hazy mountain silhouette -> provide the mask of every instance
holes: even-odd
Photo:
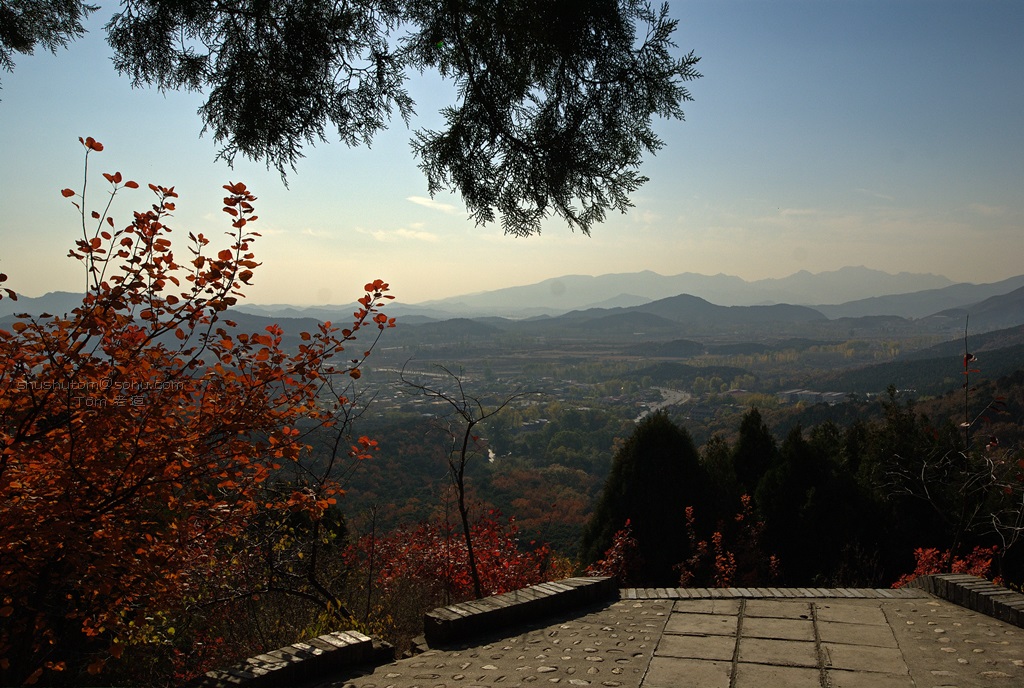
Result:
[[[924,320],[928,321],[941,320],[952,321],[976,330],[989,330],[1012,327],[1024,323],[1024,286],[1011,292],[991,297],[980,302],[966,307],[947,309],[934,314]]]
[[[906,294],[893,294],[862,299],[834,305],[816,305],[815,308],[830,318],[847,317],[857,317],[871,315],[893,315],[910,318],[922,318],[950,308],[968,307],[991,297],[1005,294],[1024,286],[1024,275],[993,283],[985,284],[960,283],[937,289],[932,289]]]
[[[598,276],[568,275],[531,284],[419,303],[412,307],[462,313],[468,315],[484,313],[509,317],[524,317],[541,312],[552,314],[612,305],[633,305],[608,302],[620,298],[656,300],[681,294],[692,294],[715,304],[726,306],[746,306],[785,303],[808,305],[823,303],[840,303],[857,299],[940,288],[953,284],[950,279],[937,275],[902,273],[895,275],[862,267],[847,267],[836,271],[813,274],[803,270],[786,278],[746,281],[738,277],[721,274],[711,276],[693,273],[666,276],[650,271],[610,274]]]
[[[754,324],[762,322],[805,322],[822,321],[827,319],[823,314],[811,308],[786,304],[779,304],[763,306],[723,306],[713,304],[704,299],[687,294],[682,294],[635,307],[635,311],[650,313],[678,322],[713,322],[725,325],[730,324]]]
[[[574,332],[584,335],[601,335],[605,336],[645,334],[650,335],[679,334],[695,330],[706,332],[721,327],[743,327],[767,324],[800,324],[828,322],[824,315],[808,307],[783,304],[767,306],[720,306],[686,293],[640,305],[627,308],[593,308],[571,311],[562,315],[525,321],[506,321],[511,329],[534,334],[562,334]]]
[[[42,313],[49,313],[53,315],[63,315],[70,312],[82,303],[83,293],[58,291],[60,292],[50,292],[39,297],[27,297],[20,295],[17,301],[6,298],[0,301],[0,317],[21,313],[28,313],[37,316]]]
[[[592,276],[571,275],[531,284],[416,304],[388,303],[386,312],[408,326],[460,318],[509,318],[565,326],[588,319],[611,316],[633,309],[674,323],[731,324],[813,322],[827,318],[837,323],[847,319],[856,320],[855,326],[870,326],[866,318],[927,318],[927,325],[940,328],[945,320],[951,323],[971,313],[972,325],[980,331],[1024,323],[1024,294],[1017,293],[1024,285],[1024,275],[989,284],[951,284],[947,278],[929,274],[890,274],[861,267],[851,267],[815,274],[803,271],[785,278],[748,282],[734,276],[687,273],[667,277],[650,271]],[[275,320],[347,322],[355,304],[306,307],[242,303],[235,311]],[[0,300],[0,319],[20,312],[64,314],[81,303],[81,294],[55,291],[38,298],[22,297],[17,301]],[[653,328],[660,331],[668,327],[650,319],[633,318],[604,325],[636,331]]]

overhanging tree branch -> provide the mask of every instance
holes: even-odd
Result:
[[[416,130],[410,143],[431,194],[448,190],[461,195],[471,218],[481,225],[500,219],[506,233],[523,236],[539,233],[544,220],[555,215],[586,235],[613,210],[625,212],[633,205],[629,196],[648,179],[638,172],[644,155],[656,153],[664,144],[652,128],[652,118],[683,119],[682,104],[692,99],[685,83],[700,77],[694,53],[679,55],[673,37],[679,21],[669,17],[667,3],[657,7],[647,0],[290,0],[124,0],[105,28],[115,68],[135,84],[203,92],[206,98],[198,113],[229,164],[238,156],[264,161],[284,175],[294,170],[306,147],[335,137],[350,146],[369,145],[396,113],[408,124],[416,107],[405,86],[410,74],[431,72],[456,84],[456,102],[441,109],[443,128]],[[11,68],[10,54],[39,42],[53,49],[82,33],[81,20],[95,8],[76,0],[0,0],[0,19],[10,15],[31,20],[0,23],[0,66]],[[32,19],[26,7],[42,6],[56,21]]]

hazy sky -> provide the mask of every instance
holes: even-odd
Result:
[[[940,273],[958,281],[992,282],[1024,272],[1024,4],[1016,0],[814,0],[671,1],[680,53],[695,50],[703,78],[688,85],[696,101],[685,106],[686,120],[657,123],[667,146],[641,170],[652,179],[634,196],[635,208],[596,227],[589,238],[552,219],[538,238],[505,237],[498,226],[476,227],[456,196],[429,197],[408,145],[412,133],[399,121],[368,150],[332,144],[309,149],[285,189],[278,175],[260,163],[215,164],[216,145],[200,135],[199,95],[136,90],[113,70],[100,27],[116,5],[105,1],[90,33],[65,51],[18,57],[14,73],[0,73],[0,270],[11,277],[7,285],[28,296],[82,287],[80,265],[64,256],[76,235],[77,216],[59,189],[81,186],[83,152],[76,138],[92,135],[107,147],[93,159],[94,172],[118,171],[144,185],[114,203],[119,226],[153,200],[144,183],[173,184],[181,195],[173,226],[183,238],[189,230],[223,237],[222,183],[244,180],[259,198],[257,231],[265,235],[252,247],[263,263],[248,294],[251,303],[351,303],[365,281],[383,277],[405,304],[538,281],[552,276],[640,271],[723,273],[754,279],[859,265],[885,270]],[[419,113],[412,128],[435,125],[450,87],[414,76],[411,88]],[[95,179],[93,203],[103,201]]]

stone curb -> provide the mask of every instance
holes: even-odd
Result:
[[[529,622],[577,607],[619,597],[619,591],[615,579],[608,577],[578,577],[532,586],[511,592],[439,608],[424,615],[424,637],[427,644],[431,647],[457,642],[505,626]]]
[[[224,688],[242,686],[260,687],[292,686],[317,680],[327,673],[343,667],[364,664],[381,659],[388,649],[364,634],[352,630],[331,633],[264,653],[222,670],[211,671],[187,684],[187,688]]]
[[[829,599],[899,599],[928,597],[927,592],[905,588],[896,589],[858,588],[627,588],[620,591],[621,599],[726,599],[735,598],[758,599],[786,599],[790,598]]]
[[[1024,594],[1013,591],[976,576],[965,574],[934,574],[919,577],[909,582],[906,587],[918,588],[943,599],[1018,627],[1024,628]]]

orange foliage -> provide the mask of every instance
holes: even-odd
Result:
[[[605,552],[603,558],[590,565],[584,573],[589,576],[605,576],[614,577],[620,586],[627,586],[633,584],[636,572],[642,562],[639,552],[639,544],[633,536],[630,520],[626,519],[623,527],[614,534],[612,544]]]
[[[963,557],[951,556],[950,550],[942,551],[936,548],[918,548],[914,550],[915,562],[915,570],[911,573],[901,576],[891,587],[896,588],[903,587],[916,578],[920,576],[944,573],[968,574],[984,578],[991,578],[991,570],[994,556],[998,553],[998,547],[993,546],[989,548],[976,547],[969,553]],[[992,579],[995,584],[1001,584],[1001,578],[997,577]]]
[[[395,585],[406,585],[412,582],[432,589],[439,596],[456,601],[473,598],[473,587],[465,540],[454,524],[429,521],[414,527],[404,527],[384,536],[364,536],[346,549],[346,561],[353,569],[371,569],[369,573],[382,594]],[[501,514],[493,511],[470,527],[484,595],[503,593],[551,580],[552,553],[546,544],[537,545],[531,542],[529,548],[521,548],[518,528],[512,518],[503,523]]]
[[[711,536],[711,542],[698,538],[694,507],[686,507],[686,528],[692,555],[675,567],[680,573],[680,587],[712,586],[722,588],[738,586],[753,587],[776,583],[780,575],[780,564],[777,556],[763,551],[760,540],[764,525],[754,517],[750,495],[741,495],[741,511],[735,515],[731,523],[720,523]]]
[[[84,672],[97,673],[128,646],[150,642],[184,604],[195,603],[211,580],[230,581],[238,559],[227,546],[267,513],[302,513],[314,524],[343,492],[339,483],[325,476],[291,492],[269,489],[281,466],[298,461],[306,451],[309,432],[332,425],[351,405],[338,382],[356,376],[368,352],[334,363],[362,327],[379,332],[395,322],[378,312],[389,286],[379,279],[369,283],[346,330],[324,323],[292,353],[283,350],[280,326],[249,334],[236,333],[224,312],[243,296],[239,290],[259,266],[251,252],[254,197],[243,183],[225,185],[224,209],[232,222],[228,247],[210,251],[211,238],[190,233],[187,257],[172,252],[167,223],[177,195],[172,187],[149,185],[157,200],[120,230],[105,212],[87,213],[85,192],[62,191],[81,212],[82,235],[68,255],[84,265],[87,289],[81,305],[68,316],[20,316],[10,331],[0,330],[0,684],[62,680],[72,683]],[[351,443],[350,457],[363,459],[375,449],[375,441],[362,437]],[[139,186],[116,173],[104,175],[114,194]],[[89,156],[104,147],[91,137],[84,140],[87,179]]]

